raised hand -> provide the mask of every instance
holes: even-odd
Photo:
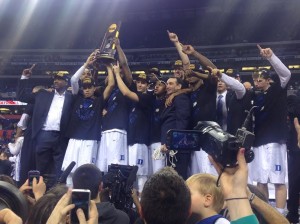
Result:
[[[97,58],[96,57],[96,56],[99,52],[98,48],[97,50],[96,50],[92,53],[90,55],[87,60],[85,64],[85,68],[86,67],[93,65]]]
[[[196,50],[192,47],[194,46],[188,45],[182,45],[182,52],[188,55],[192,55],[195,51]]]
[[[32,73],[33,68],[37,65],[35,64],[33,64],[30,68],[24,69],[22,73],[22,76],[30,77]]]
[[[120,68],[118,60],[117,63],[112,66],[114,74],[116,75],[120,75]]]
[[[119,38],[115,37],[114,39],[113,37],[113,42],[116,46],[120,46],[120,42]]]
[[[210,67],[211,66],[207,66],[207,68],[211,74],[212,77],[215,77],[220,78],[222,75],[221,71],[219,69]]]
[[[78,209],[76,212],[78,219],[80,224],[98,224],[98,211],[96,205],[94,201],[90,201],[90,208],[89,217],[87,221],[86,218],[82,209]]]
[[[179,42],[178,36],[174,33],[169,32],[169,30],[167,30],[167,31],[170,41],[175,42]]]
[[[68,192],[60,199],[56,205],[47,221],[47,224],[61,224],[65,223],[65,220],[67,215],[70,211],[71,209],[75,208],[75,206],[74,204],[70,204],[72,193],[71,189],[70,191],[69,189]]]
[[[46,185],[43,180],[43,178],[41,175],[38,182],[36,178],[33,179],[33,181],[32,190],[34,194],[36,200],[37,200],[43,196],[46,191]]]
[[[238,166],[234,168],[227,168],[222,172],[223,168],[220,164],[213,160],[213,159],[210,155],[209,158],[210,162],[211,162],[219,174],[221,174],[220,181],[222,191],[225,198],[229,198],[242,197],[247,196],[247,187],[248,169],[244,154],[245,154],[245,150],[246,149],[242,148],[238,150],[237,157]]]
[[[260,55],[264,58],[268,59],[271,58],[272,54],[273,56],[273,50],[272,52],[271,48],[261,48],[261,47],[258,43],[257,46],[260,52]]]

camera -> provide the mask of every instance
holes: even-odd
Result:
[[[3,181],[0,181],[0,193],[1,191],[0,198],[0,210],[6,208],[10,209],[16,214],[25,222],[27,218],[29,213],[27,200],[26,199],[24,195],[20,192],[18,188],[17,188],[11,184]]]
[[[167,136],[167,141],[166,145],[168,149],[181,151],[182,150],[187,151],[185,150],[196,151],[202,149],[207,153],[213,157],[213,159],[221,164],[225,167],[233,167],[237,165],[237,155],[238,151],[241,147],[245,148],[245,156],[247,163],[251,162],[254,158],[254,154],[250,147],[253,145],[255,135],[244,128],[237,129],[236,137],[222,130],[219,125],[215,122],[211,121],[200,121],[194,129],[195,130],[169,130]]]
[[[132,204],[133,206],[132,191],[133,185],[136,179],[136,175],[138,170],[138,166],[121,165],[117,164],[112,164],[108,166],[108,172],[107,174],[103,176],[103,187],[109,189],[111,194],[110,201],[114,204],[116,208],[122,210],[128,214],[131,212]]]

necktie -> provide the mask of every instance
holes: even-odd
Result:
[[[217,115],[216,119],[217,123],[221,126],[222,129],[223,121],[223,100],[222,102],[223,95],[219,95],[218,97],[217,106],[216,115]]]

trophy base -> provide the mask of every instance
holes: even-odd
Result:
[[[106,64],[114,63],[116,60],[114,57],[108,56],[101,56],[97,58],[97,62],[99,63]]]

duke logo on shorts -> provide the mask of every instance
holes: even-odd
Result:
[[[281,165],[275,165],[275,171],[281,171],[282,169],[281,170]]]
[[[137,162],[138,165],[143,165],[143,159],[138,159]]]

